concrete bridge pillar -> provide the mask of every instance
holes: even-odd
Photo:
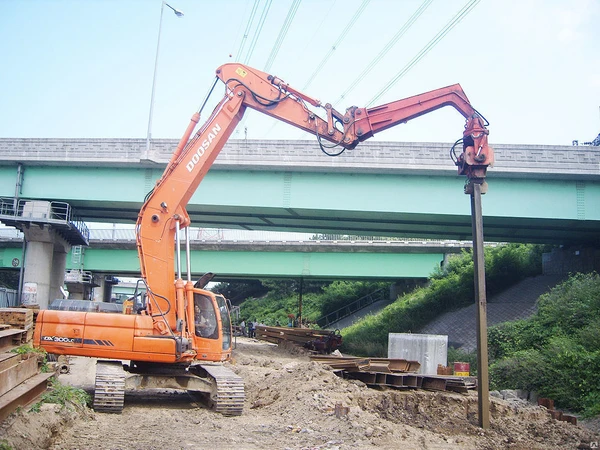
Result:
[[[95,287],[93,290],[93,296],[92,300],[95,302],[103,302],[105,297],[105,295],[106,283],[104,274],[95,274],[98,275],[99,282],[98,280],[98,282],[99,286]]]
[[[49,303],[55,299],[63,298],[63,294],[60,289],[64,286],[64,281],[67,258],[67,256],[72,246],[64,240],[61,236],[55,234],[54,239],[54,245],[50,280]]]
[[[100,302],[110,302],[113,295],[112,295],[114,286],[118,283],[118,279],[111,275],[99,272],[95,274],[95,285],[93,293],[93,301]]]
[[[67,254],[70,250],[70,245],[49,226],[33,225],[29,227],[22,227],[26,242],[26,254],[24,263],[23,286],[28,282],[30,287],[35,283],[37,293],[36,298],[41,309],[47,309],[50,301],[63,296],[60,289],[63,285]]]

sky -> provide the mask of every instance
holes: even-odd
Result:
[[[216,68],[227,62],[241,62],[279,76],[295,88],[342,111],[351,106],[375,106],[459,82],[472,103],[489,121],[491,144],[571,145],[573,140],[592,141],[600,131],[600,0],[481,0],[435,45],[423,51],[470,0],[171,0],[167,3],[185,13],[179,18],[166,6],[161,23],[161,0],[0,0],[0,138],[146,138],[159,27],[162,23],[155,92],[152,132],[153,138],[179,138],[213,82]],[[452,142],[462,136],[464,118],[451,108],[445,108],[376,135],[373,140],[416,142]],[[250,109],[231,138],[244,139],[315,139],[310,135]],[[202,116],[206,119],[225,91],[219,83]],[[419,8],[426,8],[395,44],[392,40]],[[280,34],[287,23],[287,34]]]

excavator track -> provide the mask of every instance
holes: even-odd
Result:
[[[95,412],[112,413],[121,413],[124,405],[125,383],[125,377],[126,375],[121,362],[117,361],[107,361],[97,360],[96,373],[94,399],[93,405]]]
[[[203,364],[199,366],[208,374],[208,377],[214,380],[215,386],[210,398],[212,406],[215,411],[224,415],[233,416],[242,415],[245,396],[243,379],[230,370],[220,365],[205,365]]]

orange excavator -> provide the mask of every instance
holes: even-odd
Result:
[[[451,152],[459,174],[467,176],[468,183],[484,183],[487,167],[495,161],[493,151],[488,145],[488,123],[471,105],[461,87],[457,84],[372,108],[349,107],[343,115],[331,106],[299,92],[277,77],[241,64],[230,63],[217,68],[214,87],[220,79],[225,84],[225,94],[204,125],[195,132],[202,108],[193,117],[159,180],[146,198],[138,217],[136,230],[142,280],[145,285],[145,300],[139,308],[127,308],[126,314],[45,310],[39,313],[33,342],[53,354],[98,357],[94,406],[98,411],[119,412],[123,409],[124,389],[148,387],[175,388],[204,393],[216,411],[229,415],[242,414],[244,399],[243,379],[219,363],[231,359],[232,331],[228,305],[224,297],[203,289],[211,276],[206,276],[194,284],[191,275],[188,229],[191,223],[185,207],[247,109],[251,108],[316,135],[322,150],[329,155],[336,156],[379,132],[447,105],[454,106],[466,119],[461,154]],[[180,230],[185,230],[186,280],[182,278]],[[324,109],[323,119],[312,110]],[[332,154],[330,149],[337,146],[341,151]],[[334,144],[326,147],[323,139]]]

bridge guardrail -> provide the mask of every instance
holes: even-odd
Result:
[[[435,246],[449,248],[468,248],[472,245],[471,241],[412,238],[403,238],[379,236],[336,235],[325,235],[305,233],[295,233],[252,230],[232,230],[222,229],[192,228],[189,234],[192,243],[209,243],[238,244],[249,243],[310,244],[314,245],[325,244],[342,245],[379,244],[405,246]],[[135,229],[116,228],[93,228],[88,230],[89,241],[95,242],[135,242]],[[13,228],[0,228],[0,240],[20,240],[23,236],[21,232]],[[486,246],[496,246],[500,243],[486,243]]]
[[[0,220],[11,225],[23,221],[48,223],[51,224],[64,226],[77,232],[86,243],[89,242],[90,231],[85,222],[75,215],[70,205],[65,202],[50,201],[30,199],[23,199],[0,197]]]

